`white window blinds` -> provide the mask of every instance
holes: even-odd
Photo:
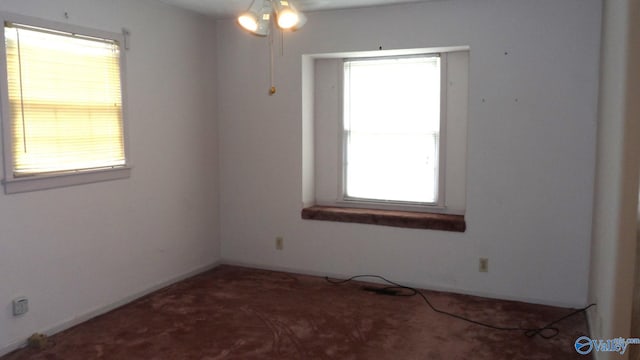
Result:
[[[125,162],[120,74],[120,47],[116,41],[79,36],[72,34],[14,24],[5,23],[5,34],[7,70],[14,177],[51,173],[59,173],[125,166]]]

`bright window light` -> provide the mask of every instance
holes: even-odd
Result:
[[[405,203],[435,204],[438,200],[438,186],[441,88],[440,77],[440,58],[436,54],[412,57],[346,60],[344,64],[344,181],[343,185],[345,200],[368,200]]]
[[[5,29],[8,88],[8,96],[10,108],[13,169],[13,176],[18,177],[125,166],[125,160],[120,73],[120,47],[115,41],[83,37],[36,28],[7,24]]]

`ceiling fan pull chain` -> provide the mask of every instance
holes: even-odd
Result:
[[[268,35],[269,55],[269,80],[270,84],[269,93],[270,97],[276,93],[276,88],[274,84],[274,62],[273,39],[273,31],[270,31]],[[269,25],[273,27],[273,24]]]

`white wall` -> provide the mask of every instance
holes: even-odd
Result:
[[[601,2],[597,0],[453,0],[384,7],[310,13],[308,23],[298,32],[284,35],[284,56],[276,39],[276,96],[268,97],[268,41],[246,34],[231,20],[218,20],[218,107],[220,158],[220,221],[223,260],[305,272],[349,275],[372,273],[420,286],[559,305],[581,306],[586,303],[590,249],[598,78]],[[303,169],[309,171],[309,164],[303,164],[303,151],[312,148],[302,140],[301,55],[306,54],[370,50],[432,47],[470,45],[469,148],[467,179],[467,232],[463,234],[444,232],[301,220]],[[490,273],[481,275],[477,270],[479,256],[490,258]],[[284,251],[275,251],[274,237],[284,236]],[[310,139],[308,126],[304,137]]]
[[[131,32],[131,49],[127,54],[128,121],[133,169],[131,179],[13,195],[0,195],[0,354],[20,343],[33,333],[65,327],[93,312],[128,299],[155,286],[215,263],[219,257],[217,214],[217,150],[215,90],[215,24],[210,20],[148,0],[82,0],[1,0],[0,10],[117,32],[126,26]],[[30,312],[15,319],[11,313],[11,300],[20,294],[30,299]]]
[[[640,70],[637,65],[640,61],[640,0],[606,0],[604,4],[602,58],[595,204],[593,222],[593,241],[589,300],[599,304],[589,312],[592,338],[607,339],[619,337],[629,337],[631,332],[632,299],[635,271],[637,232],[638,178],[640,167]],[[597,353],[597,359],[617,359],[622,357],[613,354]]]

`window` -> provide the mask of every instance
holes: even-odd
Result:
[[[435,205],[443,197],[438,194],[445,184],[439,184],[440,153],[441,101],[441,75],[440,56],[436,54],[418,56],[364,59],[349,59],[344,62],[343,175],[344,200],[379,201],[393,203],[406,203]]]
[[[127,177],[129,173],[125,152],[121,75],[122,52],[120,46],[121,42],[118,34],[99,34],[90,30],[71,31],[54,26],[45,26],[29,21],[9,21],[5,19],[3,36],[5,80],[3,86],[2,112],[4,129],[3,134],[5,157],[5,189],[7,193],[26,191]]]
[[[466,173],[469,76],[470,51],[467,46],[302,55],[302,181],[303,219],[374,223],[395,226],[437,229],[464,229],[467,179]],[[450,226],[448,215],[455,219],[456,225]]]

